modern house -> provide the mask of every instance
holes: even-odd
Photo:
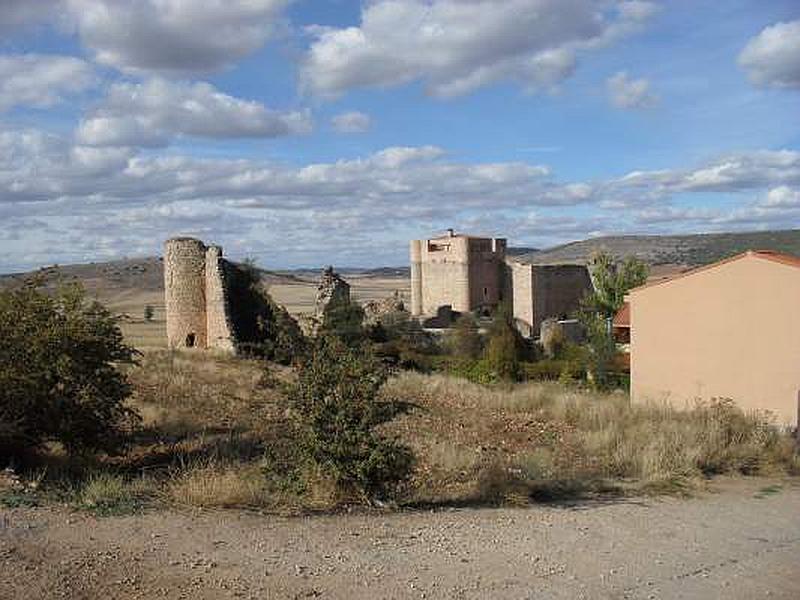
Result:
[[[775,252],[751,251],[722,261],[631,290],[628,297],[629,312],[632,402],[666,400],[681,407],[697,399],[730,398],[745,410],[767,410],[775,415],[780,424],[797,426],[800,397],[800,258]],[[620,315],[619,325],[623,325],[627,315]]]

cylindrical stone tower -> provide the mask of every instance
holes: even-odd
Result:
[[[415,316],[421,315],[423,310],[422,303],[422,287],[421,240],[412,240],[410,243],[410,258],[411,290],[411,314]]]
[[[165,241],[164,260],[166,323],[168,344],[169,348],[207,347],[206,283],[205,270],[206,246],[199,240],[193,238],[181,237]]]
[[[452,301],[451,305],[453,310],[459,312],[468,312],[472,309],[471,298],[470,275],[470,265],[472,257],[470,251],[470,240],[466,237],[452,237],[452,267],[448,283],[451,289]]]

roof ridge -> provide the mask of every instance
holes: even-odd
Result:
[[[657,281],[649,282],[628,291],[628,293],[634,293],[640,290],[663,284],[726,264],[748,257],[752,257],[759,258],[786,265],[800,268],[800,257],[772,250],[755,250],[751,249],[744,252],[722,259],[718,261],[697,267]]]

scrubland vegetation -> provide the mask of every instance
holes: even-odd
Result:
[[[742,413],[729,399],[676,410],[665,405],[631,406],[625,390],[617,389],[610,378],[586,378],[597,358],[592,348],[557,344],[549,349],[535,348],[521,339],[502,309],[484,333],[472,316],[464,316],[445,340],[434,339],[404,313],[386,315],[368,324],[358,305],[332,307],[316,338],[306,339],[286,313],[269,304],[265,346],[239,358],[196,352],[153,351],[140,356],[124,344],[110,314],[75,295],[52,298],[30,289],[2,293],[0,367],[0,466],[14,467],[0,479],[0,503],[17,504],[58,501],[105,515],[151,507],[246,508],[286,513],[333,510],[355,504],[401,507],[515,503],[643,493],[687,493],[713,475],[800,475],[800,464],[793,439],[770,423],[768,415]]]

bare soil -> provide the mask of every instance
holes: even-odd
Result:
[[[284,517],[237,511],[176,512],[156,511],[134,516],[100,518],[59,507],[0,509],[0,599],[178,598],[505,598],[670,598],[735,599],[800,597],[800,484],[791,480],[740,479],[719,481],[707,492],[691,499],[642,499],[498,509],[459,508],[386,514],[373,512],[322,516]]]

